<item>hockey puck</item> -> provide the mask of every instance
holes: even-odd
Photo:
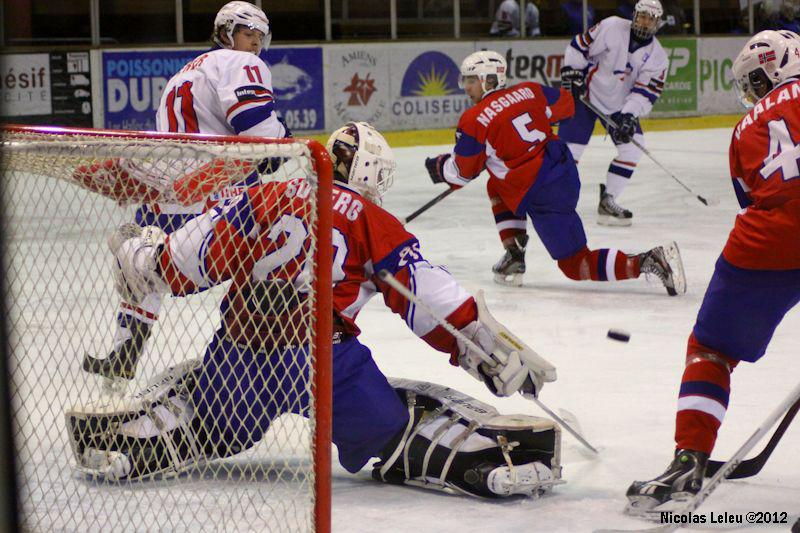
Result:
[[[607,333],[607,337],[614,340],[622,342],[629,342],[630,338],[630,334],[622,330],[613,329],[609,329]]]

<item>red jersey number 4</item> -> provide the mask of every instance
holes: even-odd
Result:
[[[765,181],[776,172],[781,172],[783,181],[788,181],[800,177],[800,144],[795,144],[791,136],[784,118],[768,122],[770,141],[768,156],[764,159],[760,174]]]

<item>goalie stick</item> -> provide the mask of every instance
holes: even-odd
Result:
[[[641,150],[649,159],[659,167],[687,191],[696,197],[702,203],[707,206],[710,205],[709,200],[696,193],[686,185],[676,176],[655,158],[650,151],[632,137],[631,143]],[[618,126],[615,121],[601,111],[586,98],[581,96],[580,100],[600,118],[604,122],[609,126],[616,129]]]
[[[769,458],[784,434],[800,409],[800,398],[790,408],[763,450],[756,457],[742,461],[727,477],[727,479],[740,479],[754,476],[759,473]],[[710,460],[706,468],[705,477],[712,477],[725,463],[718,461]]]
[[[435,205],[455,191],[457,189],[449,188],[444,191],[422,206],[408,216],[403,219],[403,223],[404,225],[408,223],[413,220],[433,206]]]
[[[682,504],[669,510],[674,515],[683,515],[693,512],[701,505],[723,480],[727,479],[742,461],[743,457],[752,449],[777,421],[783,415],[792,409],[796,403],[800,401],[800,383],[798,383],[788,396],[776,407],[728,461],[723,464],[696,495]],[[685,524],[668,524],[648,529],[639,529],[634,531],[646,531],[652,533],[671,533]],[[650,510],[640,516],[647,518],[660,519],[660,510]],[[593,533],[612,533],[626,530],[600,529]]]
[[[387,270],[378,271],[379,278],[391,286],[410,302],[421,308],[428,314],[440,325],[455,337],[467,345],[488,364],[494,365],[495,361],[476,344],[462,333],[446,320],[438,315],[429,305],[414,294],[401,283]],[[562,418],[551,410],[532,394],[522,394],[523,397],[536,403],[543,411],[560,425],[583,445],[595,454],[600,453],[584,437]]]

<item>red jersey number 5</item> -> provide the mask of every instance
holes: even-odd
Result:
[[[533,144],[537,144],[546,138],[546,133],[534,128],[532,129],[527,126],[533,122],[533,120],[527,112],[518,116],[512,120],[512,124],[521,138],[525,141]]]

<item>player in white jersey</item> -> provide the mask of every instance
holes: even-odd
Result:
[[[655,36],[661,24],[663,10],[659,0],[638,0],[632,21],[614,16],[605,19],[585,32],[574,37],[566,49],[561,74],[563,88],[571,91],[576,101],[575,115],[571,119],[561,122],[558,134],[561,139],[567,142],[575,160],[579,160],[589,141],[597,116],[579,99],[586,98],[601,111],[612,118],[619,127],[608,129],[618,153],[609,166],[605,185],[600,184],[599,225],[630,226],[633,214],[616,203],[635,170],[643,152],[631,142],[634,138],[640,145],[644,145],[644,138],[638,118],[648,115],[663,90],[668,64],[668,57]]]
[[[233,1],[224,5],[215,17],[213,34],[214,48],[191,61],[169,80],[162,95],[156,117],[157,130],[163,132],[197,133],[225,135],[241,135],[283,138],[292,135],[275,113],[270,70],[259,55],[269,44],[271,37],[269,21],[262,10],[247,2]],[[113,379],[133,380],[137,362],[161,307],[161,296],[152,296],[135,305],[120,301],[113,351],[103,360],[86,354],[83,365],[85,370]],[[156,226],[168,233],[177,230],[188,220],[208,208],[210,202],[204,201],[187,206],[179,204],[156,203],[142,205],[136,212],[136,223],[128,226],[127,236],[140,235],[141,227]],[[260,175],[273,162],[265,161],[258,169],[242,181],[217,193],[209,199],[212,205],[235,196],[260,180]]]

